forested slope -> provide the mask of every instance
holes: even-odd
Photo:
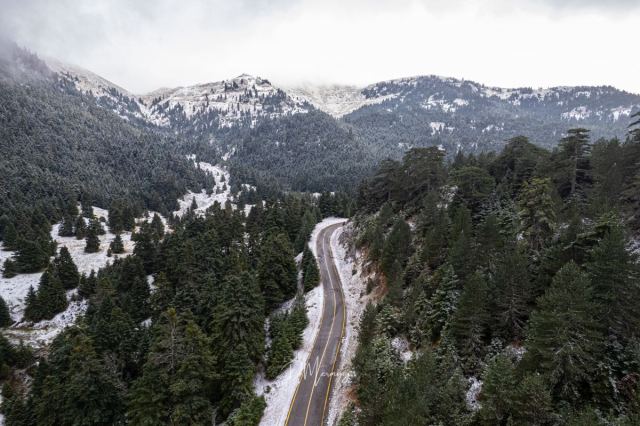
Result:
[[[639,228],[640,138],[635,130],[627,141],[601,140],[591,144],[587,130],[573,129],[552,152],[537,147],[522,137],[511,140],[501,154],[457,157],[452,164],[444,164],[442,153],[434,148],[409,150],[402,162],[387,162],[361,187],[358,244],[382,273],[377,285],[387,294],[380,303],[368,307],[361,322],[360,345],[354,362],[357,378],[357,405],[345,415],[342,424],[379,425],[411,424],[532,425],[634,425],[640,422],[638,344],[640,325],[640,297],[637,232]],[[407,340],[414,354],[406,365],[391,343],[393,339]]]

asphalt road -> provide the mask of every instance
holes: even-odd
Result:
[[[319,330],[315,339],[312,350],[291,402],[286,422],[286,426],[323,426],[327,414],[331,390],[334,383],[334,373],[339,361],[339,354],[341,342],[344,335],[346,316],[343,293],[339,274],[333,260],[330,244],[331,235],[343,225],[340,223],[326,228],[321,231],[317,239],[317,250],[321,281],[324,291],[324,305]]]

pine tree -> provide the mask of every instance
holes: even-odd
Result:
[[[145,222],[140,229],[140,231],[135,234],[135,246],[133,251],[134,255],[142,260],[146,273],[152,273],[156,259],[157,253],[157,247],[156,240],[153,233],[154,232],[150,225]]]
[[[269,351],[266,372],[266,378],[273,379],[279,375],[288,365],[290,363],[293,356],[293,347],[292,347],[289,335],[292,331],[286,319],[281,326],[279,331],[273,338]]]
[[[567,130],[567,136],[562,139],[559,144],[559,150],[556,160],[556,174],[555,181],[558,188],[558,191],[563,198],[579,204],[583,202],[591,183],[590,162],[591,146],[589,142],[589,130],[581,128]]]
[[[6,327],[12,324],[13,322],[10,315],[9,310],[5,301],[1,296],[0,299],[0,327]]]
[[[113,241],[110,243],[109,250],[110,248],[112,254],[120,254],[124,253],[124,245],[120,234],[117,234]]]
[[[15,261],[11,259],[6,259],[3,266],[3,277],[6,278],[12,278],[16,276],[18,272],[18,269]]]
[[[484,376],[484,381],[482,391],[481,409],[478,414],[483,424],[490,425],[506,424],[514,409],[514,399],[517,386],[513,364],[505,355],[498,355],[490,363]]]
[[[556,227],[555,214],[551,191],[551,181],[547,178],[534,178],[524,184],[520,197],[519,203],[521,224],[524,235],[533,251],[539,253],[553,234]]]
[[[295,264],[293,250],[289,241],[286,235],[280,233],[267,236],[261,248],[261,253],[258,271],[259,280],[264,297],[267,310],[271,310],[279,305],[278,304],[295,295],[297,288],[297,269]]]
[[[96,272],[92,270],[88,277],[84,275],[81,277],[80,284],[78,290],[78,295],[83,298],[88,299],[92,295],[93,295],[97,286],[97,278],[95,273]]]
[[[458,354],[463,358],[467,370],[475,371],[484,355],[484,348],[488,340],[490,319],[489,304],[489,293],[485,279],[480,273],[476,272],[466,282],[460,297],[456,311],[453,316],[448,331],[458,350]]]
[[[87,232],[86,241],[86,245],[84,251],[87,253],[94,253],[99,252],[100,248],[100,241],[98,235],[97,230],[95,226],[89,226]]]
[[[28,321],[37,321],[37,319],[41,317],[41,309],[39,305],[37,295],[33,287],[34,286],[30,286],[27,295],[25,299],[25,306],[24,319]]]
[[[159,240],[163,238],[165,232],[165,228],[161,218],[157,213],[154,213],[154,215],[151,222],[151,228],[153,229],[157,239]]]
[[[216,362],[211,353],[211,342],[198,326],[191,320],[178,316],[175,310],[169,309],[162,316],[161,320],[154,326],[156,332],[144,366],[144,372],[133,384],[127,417],[132,425],[169,424],[208,424],[212,418],[211,389],[217,376],[214,370]]]
[[[494,315],[495,330],[504,338],[510,340],[518,340],[523,338],[525,326],[528,317],[532,295],[531,283],[527,269],[527,256],[518,245],[512,244],[506,247],[498,262],[495,274],[490,290],[493,303],[492,311]]]
[[[59,277],[48,269],[42,275],[37,292],[37,306],[39,310],[39,315],[30,319],[35,322],[42,320],[52,319],[56,314],[65,310],[68,304],[65,292]]]
[[[38,272],[46,268],[49,262],[49,258],[50,240],[23,240],[21,239],[18,244],[19,248],[15,257],[16,269],[21,272],[26,273]]]
[[[215,354],[220,358],[224,357],[225,348],[234,348],[242,344],[250,357],[258,362],[263,352],[264,346],[264,301],[254,276],[247,272],[227,276],[222,286],[218,302],[214,309],[212,321],[212,330],[214,341],[222,352]]]
[[[391,274],[395,260],[399,263],[400,269],[403,268],[411,252],[411,232],[409,227],[403,219],[398,218],[395,222],[384,244],[381,260],[381,267],[389,279],[396,279],[399,275],[399,271],[392,275]]]
[[[64,216],[60,224],[59,228],[58,235],[62,237],[69,237],[74,236],[73,228],[74,224],[74,220],[71,216],[65,215],[67,216]]]
[[[300,227],[297,234],[295,238],[294,249],[296,253],[303,251],[307,247],[307,243],[309,239],[317,221],[315,216],[311,210],[306,210],[302,218]]]
[[[553,424],[554,417],[553,412],[553,404],[551,394],[541,375],[534,374],[532,375],[527,375],[518,385],[514,395],[512,419],[513,418],[515,424],[524,424],[536,426],[548,425]]]
[[[9,250],[15,250],[18,240],[18,236],[16,228],[14,223],[4,216],[3,217],[2,238],[4,249]]]
[[[69,290],[77,287],[79,283],[80,277],[78,270],[67,248],[63,246],[59,251],[59,255],[55,258],[53,263],[55,270],[55,272],[60,280],[64,289]]]
[[[450,320],[456,309],[460,293],[460,281],[451,266],[445,265],[442,272],[439,280],[438,287],[429,301],[426,314],[426,318],[431,337],[434,341],[438,339],[444,327]]]
[[[591,283],[588,276],[575,264],[571,262],[562,267],[553,279],[552,285],[541,299],[536,310],[531,317],[529,334],[526,343],[527,351],[523,362],[545,375],[555,397],[572,402],[579,402],[593,393],[597,377],[595,371],[602,353],[601,345],[603,340],[596,318],[592,296]]]
[[[74,234],[76,238],[76,239],[80,240],[85,238],[87,234],[87,227],[84,216],[79,216],[76,220],[74,228]]]
[[[319,271],[316,260],[313,254],[306,245],[303,254],[302,262],[303,276],[303,287],[305,292],[309,291],[316,287],[319,283],[320,278]]]
[[[595,248],[590,252],[590,260],[586,266],[593,284],[593,294],[598,321],[602,326],[605,333],[610,334],[623,341],[627,341],[636,335],[637,331],[640,327],[640,308],[636,302],[640,297],[640,289],[637,284],[639,277],[637,263],[637,257],[627,250],[625,237],[621,226],[616,226],[608,232]]]

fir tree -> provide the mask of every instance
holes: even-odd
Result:
[[[6,327],[12,324],[13,322],[10,315],[9,310],[5,301],[1,296],[0,299],[0,327]]]
[[[51,247],[49,238],[46,240],[20,240],[18,244],[19,246],[17,253],[15,256],[16,269],[21,272],[26,273],[38,272],[47,267],[50,255],[49,251]]]
[[[479,412],[479,416],[483,424],[489,425],[508,424],[508,421],[514,409],[514,401],[517,384],[514,368],[512,363],[505,355],[497,355],[489,365],[485,374],[482,392],[482,405]]]
[[[306,245],[303,254],[302,264],[303,274],[303,287],[305,292],[309,291],[316,287],[319,283],[320,278],[319,271],[316,260],[313,254]]]
[[[58,255],[54,260],[53,264],[56,273],[61,282],[64,289],[69,290],[77,287],[80,279],[80,275],[76,266],[67,248],[63,246],[60,250]]]
[[[58,235],[62,237],[69,237],[74,236],[73,225],[74,227],[74,221],[72,217],[67,215],[68,216],[64,216],[60,224],[59,228]]]
[[[120,254],[124,253],[124,245],[120,234],[117,234],[113,241],[110,244],[109,248],[112,254]]]
[[[80,240],[85,238],[87,234],[87,227],[84,216],[79,216],[76,220],[74,228],[74,234],[76,238],[76,239]]]
[[[534,178],[524,184],[519,203],[521,224],[524,235],[533,251],[537,253],[541,251],[545,246],[555,229],[555,215],[551,191],[551,181],[547,178]]]
[[[154,231],[155,235],[158,240],[163,238],[165,232],[165,228],[161,218],[157,213],[154,213],[154,215],[151,222],[151,227]]]
[[[4,249],[9,250],[14,250],[17,248],[18,240],[18,235],[17,230],[14,223],[7,219],[3,228],[2,233],[2,238]]]
[[[595,372],[601,352],[602,336],[599,331],[599,325],[596,320],[590,278],[573,263],[568,263],[556,274],[550,287],[540,301],[538,309],[532,314],[529,333],[526,344],[525,364],[546,375],[554,395],[567,401],[576,402],[593,394],[597,376]]]
[[[25,300],[25,306],[24,319],[28,321],[36,321],[41,315],[41,310],[38,301],[37,295],[33,287],[34,286],[30,286]]]
[[[465,284],[458,303],[457,309],[453,316],[448,330],[456,345],[458,352],[467,368],[472,371],[478,369],[480,360],[484,357],[484,348],[488,340],[490,319],[489,302],[489,294],[486,282],[482,275],[476,271]]]
[[[38,321],[53,318],[56,314],[65,310],[67,306],[67,300],[65,292],[59,277],[48,269],[42,276],[39,285],[37,292],[37,306],[39,310],[39,314],[35,318],[31,318],[32,321]]]
[[[589,130],[581,128],[569,129],[566,136],[560,142],[557,163],[556,185],[557,183],[559,193],[566,199],[576,199],[582,202],[591,183],[590,168],[590,159],[591,147],[588,134]]]
[[[590,260],[586,266],[593,283],[593,294],[598,321],[602,326],[605,333],[610,334],[623,341],[627,341],[635,336],[640,326],[640,308],[636,302],[640,297],[640,289],[637,284],[639,275],[635,256],[627,250],[624,234],[621,226],[614,226],[590,253]]]
[[[16,276],[18,272],[18,269],[15,261],[11,259],[6,259],[3,266],[3,277],[6,278],[12,278]]]
[[[88,228],[86,239],[86,245],[84,251],[87,253],[95,253],[99,252],[100,248],[100,242],[96,228],[93,225]]]
[[[258,272],[259,279],[267,310],[275,308],[278,304],[291,297],[295,294],[297,287],[297,269],[295,264],[293,250],[287,236],[283,234],[270,234],[266,239],[262,246]]]
[[[81,277],[80,284],[78,290],[78,295],[81,297],[86,299],[93,295],[97,286],[97,278],[95,273],[96,272],[92,270],[89,276],[84,275]]]

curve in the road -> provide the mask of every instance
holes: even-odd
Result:
[[[285,425],[298,426],[319,426],[323,425],[329,401],[336,366],[339,360],[339,353],[345,330],[346,320],[346,309],[340,277],[334,261],[330,243],[332,234],[344,224],[340,223],[324,228],[318,236],[316,250],[325,298],[321,321],[312,349],[301,376],[290,405]]]

